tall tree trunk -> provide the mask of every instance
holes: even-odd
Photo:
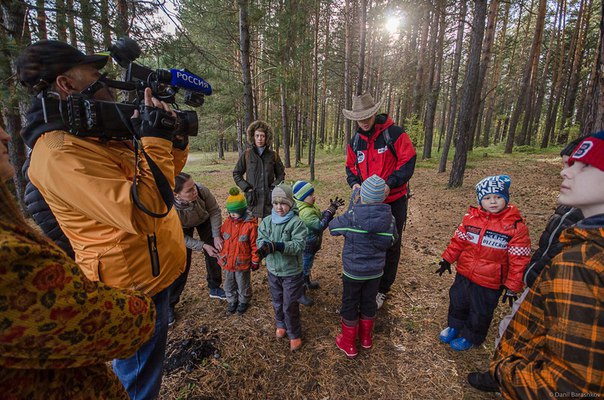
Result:
[[[534,88],[536,72],[535,70],[536,66],[537,58],[539,56],[544,25],[546,5],[546,0],[539,0],[539,8],[534,35],[529,56],[524,70],[522,83],[520,87],[519,95],[510,122],[510,126],[504,152],[508,154],[512,153],[517,125],[521,116],[524,111],[528,111],[532,102],[532,95]],[[525,120],[529,117],[525,113]]]
[[[318,93],[319,89],[318,85],[319,79],[318,75],[319,31],[320,5],[320,1],[316,0],[315,4],[314,27],[313,31],[314,35],[313,64],[313,102],[312,129],[310,133],[309,144],[309,152],[308,156],[310,171],[310,180],[315,181],[315,168],[314,168],[316,145],[316,141],[318,129]]]
[[[283,142],[284,154],[283,158],[284,166],[288,168],[291,167],[290,156],[290,138],[288,120],[288,112],[286,100],[287,99],[286,90],[286,85],[282,82],[280,85],[280,95],[281,113]]]
[[[47,19],[45,9],[45,0],[36,0],[36,16],[37,32],[37,36],[39,40],[48,40],[47,29]]]
[[[113,0],[115,1],[117,13],[116,14],[115,33],[118,38],[120,38],[128,35],[129,29],[129,19],[128,4],[128,0]],[[71,1],[73,0],[66,0]]]
[[[56,18],[57,34],[58,40],[63,42],[67,42],[67,32],[66,11],[65,0],[56,0]]]
[[[575,104],[579,87],[579,83],[581,76],[581,72],[585,49],[585,43],[591,15],[591,0],[586,0],[588,4],[583,3],[580,12],[580,16],[577,20],[576,27],[578,34],[577,44],[574,53],[574,57],[567,88],[564,105],[563,104],[561,123],[561,131],[558,137],[558,144],[565,144],[568,140],[569,132],[573,122],[572,119],[574,112]]]
[[[249,4],[249,0],[238,0],[239,12],[239,37],[240,59],[242,72],[243,92],[243,102],[244,122],[246,129],[253,121],[253,105],[252,86],[250,64],[250,45],[248,12]]]
[[[546,115],[546,123],[541,144],[541,148],[547,148],[550,140],[553,136],[561,95],[563,78],[562,80],[563,69],[565,65],[565,60],[564,56],[565,52],[565,42],[562,37],[564,35],[560,34],[557,37],[556,52],[558,55],[558,63],[552,77],[551,88]],[[558,21],[558,32],[562,32],[565,30],[566,8],[566,0],[561,0],[560,17]],[[571,49],[572,47],[572,41],[571,42]]]
[[[344,17],[345,31],[345,39],[344,70],[344,77],[343,81],[344,91],[344,109],[351,109],[351,84],[350,71],[351,67],[350,62],[352,56],[351,51],[351,43],[352,39],[350,34],[351,30],[352,17],[351,13],[350,0],[345,0],[345,13]],[[352,133],[352,121],[344,118],[345,131],[344,132],[343,154],[347,153],[347,146],[350,141]]]
[[[588,134],[604,130],[604,2],[601,3],[599,30],[600,30],[596,64],[595,72],[587,98],[590,100],[589,105],[582,124],[581,133]]]
[[[462,1],[459,15],[453,69],[451,73],[450,97],[451,101],[449,108],[447,128],[441,158],[439,163],[438,172],[441,173],[446,171],[446,167],[448,155],[454,131],[456,119],[458,95],[457,88],[463,43],[464,30],[466,14],[467,10],[465,1]]]
[[[78,39],[77,36],[75,18],[75,14],[76,12],[74,7],[73,0],[66,0],[66,7],[67,25],[69,33],[69,42],[72,46],[77,48]]]
[[[503,50],[505,47],[505,43],[507,36],[507,30],[509,18],[511,2],[504,2],[503,18],[500,31],[498,50],[496,53],[496,61],[491,76],[491,81],[490,86],[487,90],[486,110],[484,120],[485,121],[484,134],[482,145],[486,148],[489,144],[489,139],[495,107],[496,94],[495,91],[499,85],[502,65],[504,59]]]
[[[470,50],[464,83],[462,87],[462,93],[456,138],[457,138],[456,149],[448,185],[450,187],[458,187],[462,185],[467,160],[467,156],[470,128],[472,125],[472,118],[476,117],[470,114],[472,113],[475,97],[481,95],[476,90],[480,72],[481,50],[485,27],[485,21],[487,10],[487,5],[486,0],[475,0],[475,4],[470,43]]]
[[[358,96],[363,93],[363,83],[365,63],[366,34],[367,12],[367,0],[360,0],[359,15],[359,43],[358,66],[356,88],[355,92]]]
[[[0,93],[0,118],[4,118],[4,126],[11,139],[9,146],[9,158],[16,171],[13,180],[15,187],[15,194],[18,202],[25,213],[23,198],[25,186],[25,180],[21,172],[21,168],[25,160],[25,145],[20,135],[22,126],[20,114],[19,98],[16,92],[15,79],[3,79],[4,85],[3,89]],[[12,77],[16,72],[14,63],[20,50],[24,46],[23,40],[29,41],[29,38],[23,36],[25,28],[25,3],[8,0],[0,0],[0,26],[5,28],[0,30],[0,75],[4,77]]]
[[[471,139],[470,144],[470,149],[473,149],[474,137],[478,139],[480,135],[478,131],[480,130],[479,126],[480,124],[478,120],[482,117],[483,101],[484,97],[483,92],[484,83],[491,60],[492,48],[494,42],[495,28],[497,21],[497,15],[499,0],[492,0],[489,7],[486,27],[485,32],[485,37],[482,50],[482,57],[480,65],[479,75],[477,85],[477,90],[480,95],[475,98],[475,102],[473,106],[472,115],[476,115],[470,128]]]
[[[92,54],[95,50],[95,46],[92,23],[94,19],[95,13],[94,7],[90,0],[80,0],[80,6],[81,10],[80,15],[82,27],[82,41],[85,47],[85,52],[88,54]]]
[[[100,23],[102,32],[103,40],[103,45],[104,49],[108,49],[111,45],[112,41],[111,34],[111,28],[109,20],[109,11],[108,0],[100,0]]]
[[[427,68],[426,55],[429,51],[427,49],[429,26],[430,28],[430,13],[428,7],[424,6],[423,8],[421,21],[423,22],[420,37],[420,42],[418,52],[418,58],[415,73],[415,80],[413,88],[413,103],[411,113],[421,118],[424,89],[426,86],[426,76],[425,72]]]
[[[430,47],[434,50],[432,58],[434,67],[430,85],[431,90],[428,99],[428,103],[426,107],[426,116],[424,122],[424,145],[422,159],[427,159],[431,158],[431,154],[434,131],[434,126],[437,108],[437,103],[440,92],[441,80],[441,72],[444,48],[444,32],[446,28],[445,17],[445,10],[446,4],[441,1],[436,7],[434,21],[439,23],[433,25],[438,27],[438,35],[433,31],[433,40]]]

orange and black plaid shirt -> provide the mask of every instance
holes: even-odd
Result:
[[[499,382],[503,398],[510,399],[597,398],[604,398],[604,228],[600,221],[604,220],[604,215],[596,216],[598,225],[594,226],[580,224],[563,232],[561,239],[564,249],[542,272],[507,329],[495,353],[490,372]]]

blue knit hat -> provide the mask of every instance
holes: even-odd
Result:
[[[300,201],[304,201],[304,199],[314,192],[314,188],[311,183],[304,181],[300,180],[296,182],[295,183],[292,188],[293,192],[293,195],[295,199]]]
[[[385,191],[385,187],[386,183],[382,178],[376,175],[373,175],[368,178],[364,180],[361,186],[360,195],[362,203],[366,204],[373,203],[380,203],[384,201],[386,197]]]
[[[511,183],[511,178],[506,175],[500,175],[494,176],[487,177],[481,180],[476,186],[476,194],[479,205],[483,198],[487,195],[491,194],[495,194],[504,198],[506,202],[506,206],[509,201],[509,190]]]

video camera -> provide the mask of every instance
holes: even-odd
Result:
[[[145,88],[151,88],[154,97],[172,105],[176,114],[176,121],[169,117],[157,121],[165,129],[173,130],[175,135],[197,136],[198,126],[198,119],[196,111],[179,110],[175,100],[179,89],[184,89],[184,103],[192,107],[201,107],[204,102],[204,95],[212,95],[212,87],[205,80],[185,69],[152,69],[133,62],[142,54],[139,45],[132,39],[124,37],[111,46],[108,51],[110,56],[122,67],[126,69],[125,80],[121,81],[108,79],[104,76],[79,94],[70,95],[67,99],[67,111],[70,130],[75,136],[91,136],[117,140],[125,140],[133,137],[127,125],[134,110],[142,110]],[[94,92],[107,87],[134,92],[135,96],[134,101],[122,102],[110,102],[93,99]]]

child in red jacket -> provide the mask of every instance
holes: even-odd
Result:
[[[448,326],[440,332],[439,339],[444,343],[448,343],[455,351],[464,351],[481,344],[485,339],[499,298],[503,292],[502,302],[509,300],[510,306],[523,286],[522,278],[524,270],[530,259],[530,239],[528,230],[517,208],[508,204],[511,179],[506,175],[486,177],[476,185],[476,194],[480,208],[471,206],[458,227],[439,263],[440,268],[435,272],[442,276],[445,270],[451,273],[451,264],[457,262],[457,273],[449,294]]]
[[[221,226],[221,235],[224,241],[222,250],[217,261],[224,271],[224,288],[228,303],[227,310],[228,314],[242,314],[247,311],[252,295],[250,270],[258,270],[260,259],[256,253],[256,244],[258,224],[256,219],[247,210],[247,201],[238,188],[234,187],[229,190],[226,206],[229,216]]]

